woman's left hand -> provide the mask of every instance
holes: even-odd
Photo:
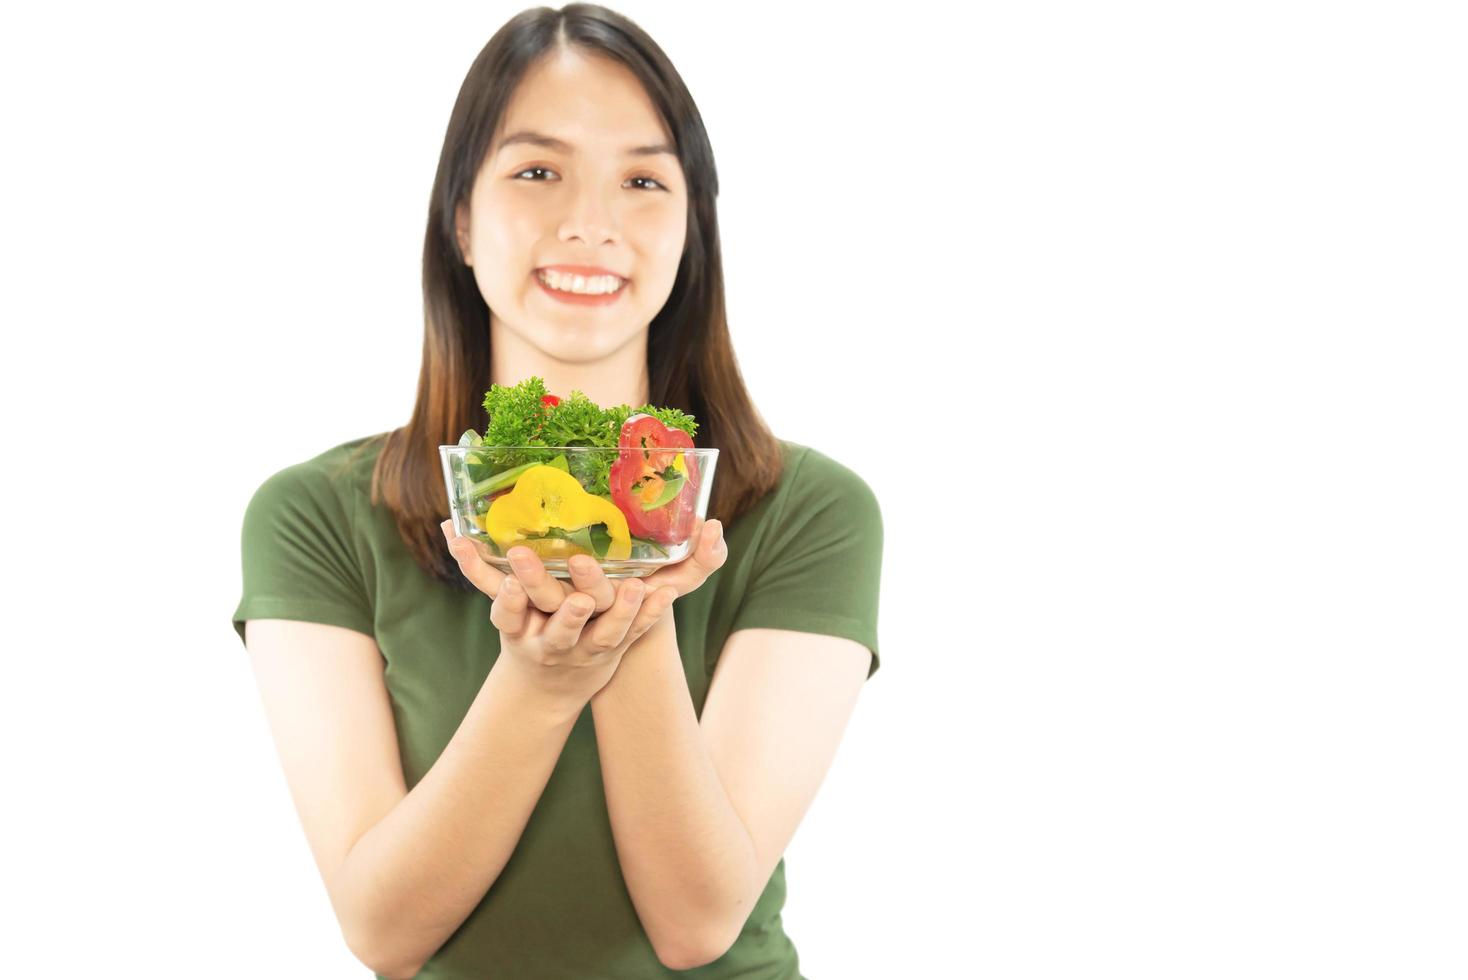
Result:
[[[573,555],[568,562],[571,578],[570,582],[549,575],[536,552],[525,546],[515,546],[507,552],[516,578],[533,604],[544,613],[554,613],[570,594],[581,591],[595,600],[594,616],[611,607],[616,597],[615,589],[595,559],[587,555]],[[674,588],[676,599],[695,590],[727,561],[727,547],[723,539],[721,522],[717,520],[703,520],[691,538],[698,543],[689,555],[642,578],[645,597],[659,588]],[[451,518],[441,523],[451,554],[456,558],[463,573],[480,591],[493,598],[498,595],[500,585],[510,576],[481,559],[470,541],[456,535]]]

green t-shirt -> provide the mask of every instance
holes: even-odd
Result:
[[[243,521],[243,595],[232,619],[242,641],[247,618],[280,618],[338,625],[372,636],[381,650],[406,782],[410,789],[427,773],[458,727],[499,653],[499,634],[489,619],[490,598],[476,591],[462,592],[432,578],[413,561],[386,509],[370,504],[370,475],[381,446],[381,436],[356,439],[271,475],[250,500]],[[781,925],[786,892],[785,861],[781,859],[733,947],[720,959],[691,971],[672,971],[660,963],[641,925],[620,871],[604,793],[590,704],[580,715],[511,858],[477,907],[417,975],[423,978],[515,977],[627,980],[673,976],[782,980],[800,978],[797,951]],[[849,637],[872,649],[869,677],[877,668],[877,618],[883,530],[878,501],[856,472],[811,448],[781,440],[786,467],[777,487],[724,529],[729,558],[701,587],[674,602],[675,629],[693,705],[700,718],[718,656],[729,634],[742,627],[769,627]]]

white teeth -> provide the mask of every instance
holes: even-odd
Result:
[[[610,275],[587,277],[579,275],[563,275],[551,270],[543,270],[539,272],[540,280],[553,289],[585,295],[600,295],[615,292],[620,288],[623,282],[619,277]]]

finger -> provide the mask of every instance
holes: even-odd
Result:
[[[716,520],[706,521],[702,529],[702,539],[700,547],[695,554],[695,559],[708,575],[720,568],[727,559],[727,546],[724,540],[722,521]]]
[[[703,522],[696,537],[696,544],[689,556],[673,567],[679,571],[679,585],[684,586],[681,595],[698,588],[714,572],[718,570],[727,560],[727,547],[724,542],[722,523],[716,519]]]
[[[661,568],[642,579],[646,593],[650,594],[654,589],[665,588],[681,595],[693,590],[696,584],[693,577],[687,574],[684,566],[690,564],[687,560]]]
[[[551,613],[558,611],[572,590],[547,572],[539,556],[529,547],[521,545],[509,548],[507,552],[514,574],[523,587],[531,602],[541,611]]]
[[[491,606],[491,622],[503,635],[518,636],[525,628],[528,618],[528,599],[516,580],[508,578]]]
[[[595,604],[589,597],[574,591],[561,605],[551,618],[542,634],[542,642],[549,649],[559,652],[567,652],[574,648],[579,640],[582,629],[590,617]]]
[[[626,637],[634,640],[649,631],[669,610],[678,595],[677,589],[662,587],[645,593],[639,610]]]
[[[665,588],[673,590],[677,596],[686,595],[701,586],[713,572],[724,565],[728,558],[727,546],[724,541],[722,523],[716,519],[704,523],[693,537],[696,543],[694,550],[682,560],[659,569],[643,580],[649,592],[654,588]]]
[[[612,607],[598,617],[591,640],[602,649],[610,649],[622,643],[634,623],[646,595],[643,583],[634,577],[622,581],[620,588],[616,592]]]
[[[483,593],[493,598],[498,596],[501,584],[507,576],[486,562],[481,558],[473,541],[469,538],[457,535],[453,525],[453,520],[449,519],[441,523],[441,529],[445,536],[450,554],[455,558],[461,571],[470,582]]]
[[[568,561],[573,589],[593,598],[596,603],[596,612],[601,613],[614,607],[619,594],[595,558],[585,554],[572,556]]]

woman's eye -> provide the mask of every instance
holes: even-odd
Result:
[[[538,166],[524,169],[513,176],[517,179],[523,178],[527,174],[541,173],[546,174],[556,173],[548,168]],[[633,181],[645,181],[655,186],[655,188],[644,187],[638,189],[657,189],[668,190],[666,186],[656,179],[648,176],[640,176],[629,179]],[[545,182],[541,178],[532,178],[530,182]]]

